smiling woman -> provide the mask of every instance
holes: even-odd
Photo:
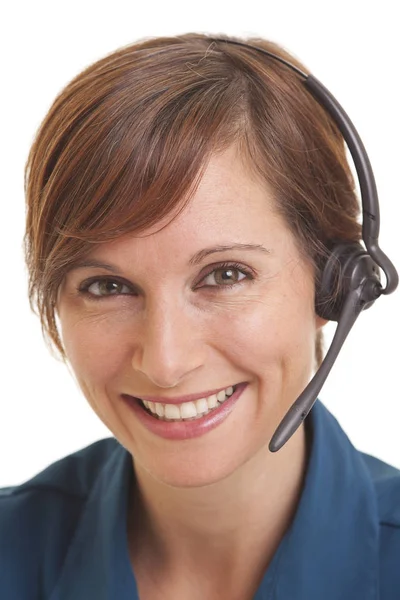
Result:
[[[395,469],[356,451],[320,400],[281,451],[272,454],[267,447],[275,429],[323,359],[322,328],[326,322],[315,309],[315,290],[333,241],[360,241],[359,207],[342,137],[334,122],[287,67],[256,52],[198,34],[143,41],[120,49],[85,69],[60,93],[43,121],[30,152],[26,170],[27,222],[25,240],[31,306],[38,311],[46,338],[70,366],[88,403],[113,435],[62,460],[23,485],[3,491],[0,503],[0,574],[10,598],[65,600],[94,598],[246,600],[273,597],[278,600],[376,598],[380,584],[381,600],[398,598],[400,580],[391,558],[400,550],[400,521],[393,497],[400,494],[400,476]],[[302,65],[276,44],[258,39],[249,41],[304,69]],[[25,551],[34,543],[35,553]]]
[[[170,485],[202,485],[225,477],[237,468],[237,463],[248,459],[248,445],[251,438],[255,441],[255,423],[259,429],[259,444],[264,445],[282,411],[307,382],[313,367],[315,334],[322,321],[314,315],[314,289],[312,269],[297,248],[292,233],[274,207],[271,193],[245,168],[234,145],[210,158],[201,180],[187,207],[164,227],[147,228],[146,234],[127,234],[116,240],[97,245],[83,265],[69,272],[60,287],[57,307],[66,354],[92,406],[124,445],[160,479],[168,480]],[[235,418],[240,419],[243,438],[242,445],[235,438],[236,420],[229,420],[212,436],[186,450],[186,461],[181,460],[172,446],[163,447],[161,439],[148,438],[148,433],[126,425],[132,420],[127,405],[148,430],[164,439],[189,439],[214,429],[235,409]],[[189,422],[197,408],[192,400],[214,400],[213,396],[232,386],[238,386],[227,403],[225,397],[212,407],[199,402],[203,418]],[[204,463],[204,442],[211,455],[218,453],[221,462]],[[246,396],[254,395],[254,402],[236,404],[246,388]],[[103,274],[105,262],[117,275]],[[147,407],[134,398],[156,402]],[[118,401],[122,393],[128,404]],[[166,413],[175,423],[164,421]],[[185,413],[178,414],[178,404]]]

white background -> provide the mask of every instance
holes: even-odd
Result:
[[[57,93],[84,67],[119,47],[145,37],[185,33],[190,31],[248,36],[258,35],[280,43],[304,62],[338,99],[352,118],[366,146],[374,170],[381,202],[381,247],[400,268],[399,228],[400,224],[399,159],[400,120],[398,6],[394,0],[337,0],[333,3],[310,0],[267,0],[182,2],[175,0],[147,2],[71,0],[67,3],[16,0],[2,13],[1,60],[1,166],[0,239],[2,287],[0,296],[1,374],[0,416],[0,487],[20,483],[57,459],[110,434],[90,409],[66,368],[50,356],[42,339],[38,320],[29,310],[22,247],[24,221],[23,168],[35,131]],[[319,397],[337,418],[355,446],[400,468],[399,418],[400,414],[399,372],[400,292],[380,298],[371,309],[361,315]],[[334,329],[329,325],[330,336]]]

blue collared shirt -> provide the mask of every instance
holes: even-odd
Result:
[[[0,490],[0,599],[8,600],[139,600],[135,579],[129,559],[126,527],[129,488],[134,472],[131,455],[112,437],[97,442],[51,465],[32,479],[18,486]],[[304,486],[294,519],[266,572],[253,600],[400,600],[400,470],[355,449],[335,419],[318,399],[307,419],[311,436],[310,454]]]

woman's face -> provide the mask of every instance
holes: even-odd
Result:
[[[200,486],[223,479],[260,452],[266,452],[271,437],[284,414],[306,385],[312,372],[316,331],[323,323],[314,313],[314,284],[311,266],[304,261],[286,224],[274,209],[271,197],[247,170],[233,148],[213,157],[192,200],[181,214],[160,231],[160,225],[137,236],[126,236],[116,241],[96,245],[87,258],[110,267],[82,266],[69,271],[59,291],[58,312],[66,354],[82,390],[93,410],[138,463],[160,481],[177,486]],[[167,403],[169,398],[227,388],[242,382],[248,383],[226,418],[205,433],[184,439],[168,439],[147,428],[123,396],[156,396]],[[238,245],[259,247],[222,250],[217,247]],[[78,292],[86,283],[90,286],[85,293]],[[108,283],[94,282],[107,277]]]

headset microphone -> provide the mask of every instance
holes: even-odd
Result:
[[[210,38],[214,41],[238,45],[254,50],[282,63],[301,76],[305,85],[312,95],[329,113],[340,130],[352,156],[359,180],[363,213],[362,236],[366,249],[358,242],[347,242],[333,243],[330,251],[330,255],[322,269],[315,295],[316,313],[323,318],[338,322],[335,334],[330,347],[318,370],[305,389],[290,408],[276,430],[269,444],[269,451],[276,452],[289,440],[310,412],[346,338],[362,310],[370,307],[380,295],[392,293],[398,285],[399,277],[394,265],[379,247],[379,201],[373,171],[366,151],[358,133],[345,111],[329,91],[318,80],[282,58],[262,48],[245,43],[223,38]],[[386,276],[386,287],[381,286],[379,266]]]

